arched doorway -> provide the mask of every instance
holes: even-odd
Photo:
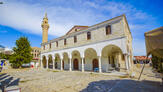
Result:
[[[44,68],[46,68],[46,61],[47,63],[46,58],[44,55],[43,58],[42,63]]]
[[[73,62],[74,71],[75,70],[79,70],[79,66],[78,59],[74,59]]]
[[[61,68],[60,65],[60,59],[61,61],[60,56],[57,52],[55,55],[55,69],[60,69]]]
[[[99,66],[98,61],[97,59],[93,59],[92,63],[93,67],[92,71],[93,70],[94,72],[94,69],[99,67],[98,64]]]
[[[63,70],[64,68],[64,61],[63,59],[62,64]]]
[[[69,53],[65,52],[63,54],[63,60],[62,58],[63,62],[62,60],[62,66],[64,70],[68,70],[69,69],[69,65],[68,61],[69,59],[68,54]]]
[[[80,63],[81,59],[80,52],[76,50],[75,49],[72,53],[72,61],[73,59],[72,64],[73,62],[72,67],[73,65],[73,70],[80,70],[81,68]]]
[[[99,60],[94,60],[98,58],[96,50],[92,48],[88,48],[84,51],[84,57],[85,57],[85,66],[86,67],[85,70],[91,71],[94,70],[95,67],[98,67],[98,62],[95,62]],[[94,61],[94,63],[93,62]],[[94,65],[93,65],[94,64]]]
[[[51,59],[53,59],[51,54],[50,56],[49,54],[48,59],[48,68],[52,69],[53,67],[53,60]]]
[[[115,70],[119,71],[120,69],[121,67],[121,69],[125,67],[123,67],[125,64],[125,62],[123,61],[121,56],[123,55],[122,52],[121,48],[115,45],[110,44],[110,45],[105,46],[102,50],[101,55],[102,53],[102,62],[103,60],[102,65],[105,65],[105,67],[103,67],[103,70],[107,72],[109,72]]]

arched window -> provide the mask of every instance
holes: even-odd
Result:
[[[78,42],[77,41],[77,37],[75,35],[74,37],[74,43]]]
[[[51,44],[50,42],[49,47],[51,50]]]
[[[64,45],[68,44],[67,43],[65,38],[64,41]]]
[[[58,47],[58,41],[56,41],[56,47]]]
[[[111,26],[109,25],[107,26],[106,27],[106,35],[112,34],[111,33]]]
[[[45,44],[43,48],[45,51]]]
[[[87,40],[91,39],[91,32],[87,32]]]

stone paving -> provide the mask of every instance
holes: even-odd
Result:
[[[9,86],[17,85],[21,88],[21,92],[163,92],[163,90],[161,86],[159,84],[159,79],[155,78],[154,81],[151,81],[149,77],[143,77],[148,75],[145,75],[144,74],[141,81],[137,81],[136,79],[131,79],[126,77],[128,76],[110,75],[106,73],[102,74],[96,73],[87,72],[73,71],[74,72],[64,71],[39,69],[7,69],[9,70],[4,70],[0,75],[0,81],[7,80],[8,78],[9,84],[10,82]]]

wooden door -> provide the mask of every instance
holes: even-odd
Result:
[[[74,70],[78,70],[79,69],[78,64],[78,59],[74,59],[73,64]]]
[[[57,66],[57,62],[55,62],[55,66],[56,70],[58,67]]]
[[[62,61],[62,66],[64,70],[64,61]]]
[[[98,60],[97,59],[93,59],[92,63],[93,65],[93,69],[91,70],[95,70],[94,69],[99,67],[98,64]]]

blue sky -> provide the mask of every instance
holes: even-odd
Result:
[[[30,41],[31,45],[34,46],[40,47],[40,44],[42,40],[42,34],[41,25],[42,19],[44,16],[45,12],[47,12],[50,26],[49,33],[49,37],[48,39],[50,40],[63,35],[70,29],[75,25],[86,25],[90,26],[112,18],[120,15],[125,14],[127,18],[129,25],[133,38],[133,47],[134,55],[145,55],[146,50],[145,47],[144,36],[144,32],[146,32],[159,27],[163,25],[162,20],[163,22],[163,11],[162,13],[163,5],[163,1],[161,0],[0,0],[4,2],[4,4],[0,5],[0,44],[5,46],[11,48],[16,45],[15,44],[15,40],[19,38],[21,36],[27,36]]]

